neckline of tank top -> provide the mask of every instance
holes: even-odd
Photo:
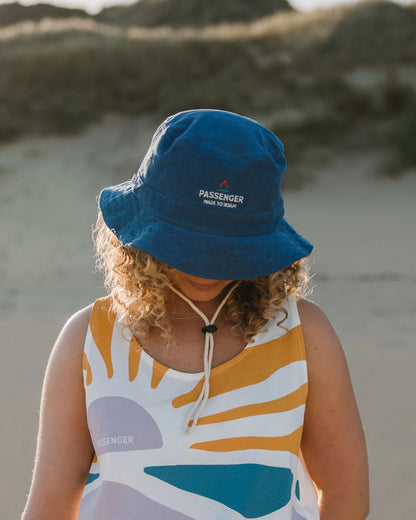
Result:
[[[275,317],[268,322],[264,331],[253,336],[253,342],[246,344],[240,352],[225,362],[212,368],[211,373],[213,375],[227,369],[236,364],[253,351],[255,347],[262,345],[268,342],[283,336],[288,332],[288,329],[281,328],[277,326],[278,317]],[[171,376],[182,379],[197,380],[201,379],[204,375],[204,371],[194,372],[187,372],[174,369],[163,364],[152,356],[142,347],[137,339],[131,332],[131,339],[125,338],[128,343],[132,342],[134,346],[138,347],[141,351],[141,355],[145,361],[152,364],[156,369],[165,373],[168,372]],[[274,330],[275,334],[271,334],[270,330],[275,324],[276,326]]]
[[[248,354],[256,347],[283,336],[296,325],[301,325],[296,306],[296,299],[290,295],[282,302],[287,311],[294,302],[295,304],[295,312],[294,321],[298,322],[287,328],[288,323],[284,323],[280,326],[277,325],[280,320],[278,314],[267,322],[264,331],[260,332],[253,336],[253,342],[246,344],[240,352],[225,362],[212,368],[211,374],[213,375],[232,366],[237,363]],[[155,369],[165,373],[169,372],[170,375],[179,379],[200,380],[204,375],[204,371],[194,372],[190,372],[180,371],[165,365],[150,355],[140,344],[129,328],[122,328],[125,330],[120,330],[120,334],[127,344],[132,343],[141,350],[141,356],[147,363],[152,364]],[[122,327],[119,321],[118,317],[115,318],[115,326]],[[274,324],[276,327],[273,334],[270,332]],[[128,331],[129,338],[124,335]]]
[[[152,364],[154,368],[175,377],[185,379],[200,380],[204,375],[204,371],[192,372],[186,372],[175,369],[163,364],[148,353],[140,344],[133,334],[131,340],[136,347],[140,348],[141,352],[141,357],[147,362]],[[257,342],[246,344],[240,352],[228,360],[216,366],[211,368],[211,375],[213,376],[217,373],[222,371],[239,362],[244,357],[250,353],[252,348],[257,345]]]

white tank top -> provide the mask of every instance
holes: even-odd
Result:
[[[142,349],[130,332],[120,325],[115,314],[110,311],[110,298],[95,301],[84,348],[84,376],[88,422],[95,453],[81,502],[78,520],[240,520],[246,518],[268,520],[318,520],[319,516],[315,488],[302,461],[300,447],[308,382],[305,351],[296,302],[291,299],[284,304],[289,316],[280,327],[276,324],[284,317],[280,315],[268,323],[266,331],[261,333],[234,358],[212,369],[209,399],[193,435],[182,435],[183,422],[190,408],[201,392],[203,373],[184,373],[164,366],[152,358]]]

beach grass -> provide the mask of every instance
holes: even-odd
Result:
[[[416,73],[412,65],[416,56],[416,39],[413,35],[416,24],[416,10],[413,6],[403,7],[391,2],[363,2],[347,7],[303,13],[285,9],[247,21],[219,23],[193,24],[191,16],[184,26],[167,25],[146,27],[120,22],[123,8],[117,8],[117,16],[76,17],[23,20],[0,28],[0,61],[7,74],[0,75],[0,142],[28,133],[65,134],[77,132],[109,113],[133,115],[153,113],[160,119],[176,111],[192,108],[208,107],[234,111],[270,121],[273,128],[286,142],[288,154],[294,163],[301,162],[309,149],[334,149],[351,145],[391,147],[394,152],[393,166],[389,170],[393,176],[401,168],[414,167],[416,160],[412,138],[416,123]],[[132,15],[134,5],[124,11]]]

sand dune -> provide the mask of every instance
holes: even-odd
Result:
[[[339,156],[316,175],[316,182],[285,196],[288,220],[314,243],[316,248],[312,256],[316,287],[311,297],[326,310],[345,347],[367,436],[371,468],[372,510],[370,518],[374,520],[408,519],[416,517],[416,488],[414,439],[416,435],[416,421],[413,402],[414,386],[416,316],[415,281],[416,235],[415,216],[416,175],[408,174],[395,181],[375,176],[383,158],[381,153],[373,153]],[[104,293],[101,282],[93,270],[93,253],[90,236],[96,213],[96,196],[102,187],[125,179],[134,173],[158,122],[149,117],[137,119],[108,118],[104,123],[90,128],[84,135],[64,138],[28,138],[0,147],[0,212],[2,228],[0,247],[0,334],[3,356],[1,381],[3,440],[1,450],[4,500],[0,512],[1,518],[18,518],[23,507],[31,476],[42,377],[50,349],[59,330],[69,315]]]

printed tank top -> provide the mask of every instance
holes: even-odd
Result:
[[[167,368],[149,356],[126,329],[119,324],[116,315],[110,311],[110,298],[96,300],[93,307],[84,350],[84,375],[88,424],[95,452],[81,502],[78,520],[235,520],[239,519],[286,520],[319,520],[315,488],[302,461],[300,450],[307,386],[307,373],[304,343],[295,300],[284,302],[288,316],[281,327],[277,325],[282,316],[270,321],[265,332],[260,333],[234,358],[212,369],[209,399],[195,430],[190,436],[182,434],[182,426],[189,410],[201,391],[203,374],[182,372]]]

